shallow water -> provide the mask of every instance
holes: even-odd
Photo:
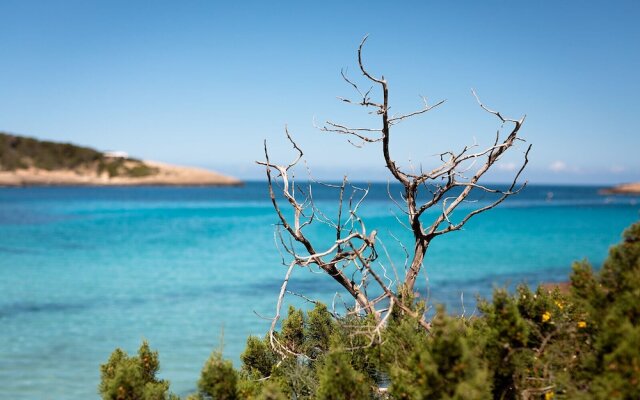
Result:
[[[98,398],[99,366],[117,346],[134,353],[144,337],[160,352],[161,376],[171,381],[173,391],[182,395],[194,389],[201,367],[213,348],[218,348],[224,330],[224,353],[236,363],[248,334],[265,334],[269,323],[256,314],[271,316],[284,270],[274,243],[274,224],[276,220],[263,183],[250,183],[240,188],[49,188],[0,189],[0,397],[15,399],[77,399]],[[560,281],[566,279],[573,261],[586,258],[598,266],[626,226],[639,219],[640,197],[598,196],[598,187],[531,186],[499,207],[470,221],[464,230],[434,240],[425,261],[427,274],[420,279],[420,290],[434,302],[445,302],[451,311],[473,313],[475,295],[489,296],[493,287],[525,282]],[[403,252],[389,232],[409,243],[410,236],[392,215],[402,216],[388,199],[386,185],[374,185],[360,214],[370,229],[376,229],[400,271],[404,262]],[[311,297],[330,302],[337,288],[330,279],[304,271],[295,271],[290,288]],[[317,187],[314,192],[319,205],[333,212],[337,192]],[[324,229],[312,229],[310,235],[329,241]]]

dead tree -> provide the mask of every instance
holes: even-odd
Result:
[[[516,194],[526,186],[526,182],[516,188],[519,177],[527,164],[531,144],[526,147],[522,164],[506,189],[492,188],[478,182],[493,167],[507,151],[523,140],[518,135],[525,118],[510,119],[484,105],[473,90],[472,93],[481,108],[497,118],[502,127],[509,126],[505,137],[499,129],[490,147],[479,150],[477,145],[466,146],[458,152],[446,151],[439,155],[441,163],[434,169],[417,173],[401,168],[390,154],[391,128],[405,120],[422,115],[441,105],[444,101],[429,105],[424,97],[423,108],[413,112],[397,115],[390,115],[389,86],[384,77],[375,77],[366,69],[362,59],[362,51],[366,36],[358,47],[358,63],[361,74],[374,85],[365,92],[342,72],[342,78],[359,94],[357,101],[339,97],[342,101],[364,107],[379,119],[378,127],[353,127],[328,120],[320,130],[348,136],[350,142],[356,146],[381,143],[383,160],[391,176],[402,186],[402,200],[395,200],[389,191],[389,197],[404,211],[406,224],[413,234],[413,250],[407,252],[407,268],[403,278],[389,279],[385,266],[377,262],[380,243],[375,230],[369,231],[357,211],[367,195],[369,189],[352,186],[345,178],[341,185],[334,185],[339,192],[338,212],[336,218],[330,218],[314,204],[311,184],[304,186],[297,185],[293,178],[294,167],[302,160],[303,152],[285,128],[286,134],[296,153],[296,158],[287,165],[274,164],[270,159],[265,140],[265,161],[257,162],[265,167],[270,197],[279,221],[276,237],[280,246],[290,257],[292,261],[282,261],[289,267],[278,298],[276,315],[272,322],[272,333],[280,316],[280,310],[289,279],[295,267],[316,268],[332,277],[355,301],[354,312],[362,312],[373,315],[381,328],[395,307],[418,318],[425,328],[429,330],[429,323],[402,300],[400,293],[414,293],[417,278],[422,269],[425,255],[433,239],[444,234],[459,230],[473,217],[498,205],[510,196]],[[455,220],[452,214],[473,191],[482,191],[496,196],[492,202],[469,211]],[[335,231],[335,240],[330,243],[314,244],[305,234],[305,227],[315,222],[327,224]],[[424,221],[425,212],[430,209],[440,210],[432,221]],[[380,287],[375,296],[368,294],[367,288],[370,280]],[[381,91],[381,100],[373,100],[371,94],[375,86]],[[273,347],[279,347],[271,334]],[[288,350],[279,346],[283,354]]]

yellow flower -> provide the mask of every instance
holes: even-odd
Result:
[[[554,398],[555,397],[554,392],[546,392],[544,396],[544,399],[546,400],[550,400]]]
[[[578,328],[585,328],[587,327],[587,323],[584,321],[579,321],[577,324]]]
[[[542,322],[546,322],[550,320],[551,316],[551,313],[549,311],[545,311],[542,315],[541,320],[542,318]]]
[[[555,301],[556,306],[561,310],[564,308],[564,304],[563,306],[562,302],[559,301]]]

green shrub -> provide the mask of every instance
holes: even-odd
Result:
[[[136,165],[127,169],[125,174],[130,177],[142,177],[154,175],[158,172],[158,168],[151,167],[139,161],[136,161]]]
[[[220,351],[214,351],[209,358],[202,369],[201,376],[198,382],[198,387],[199,393],[204,399],[227,400],[233,400],[237,398],[237,383],[238,379],[237,372],[234,370],[231,361],[223,360]]]
[[[304,351],[305,331],[305,320],[303,311],[295,309],[293,306],[290,306],[288,312],[287,318],[282,321],[282,327],[280,335],[278,337],[281,343],[289,352],[300,353]]]
[[[469,337],[472,333],[465,320],[447,316],[441,307],[432,322],[432,328],[429,334],[414,320],[405,318],[389,329],[385,336],[386,340],[382,345],[383,359],[391,381],[389,392],[393,398],[404,399],[481,399],[490,397],[490,387],[487,383],[488,379],[488,370],[477,349],[474,350]]]
[[[287,398],[283,392],[278,384],[272,381],[268,381],[263,387],[262,390],[258,396],[257,395],[257,400],[286,400]]]
[[[310,362],[306,359],[302,357],[289,357],[281,361],[276,369],[274,369],[269,379],[274,382],[287,397],[303,400],[308,399],[313,399],[318,385],[316,373]]]
[[[315,398],[319,400],[337,400],[342,399],[363,400],[372,398],[372,391],[371,384],[366,376],[362,373],[355,370],[351,364],[351,357],[349,353],[338,347],[332,349],[323,359],[319,365],[317,373],[318,379],[318,385]]]
[[[139,350],[137,356],[130,357],[120,349],[116,349],[111,355],[107,363],[101,366],[101,381],[99,387],[99,391],[103,399],[108,400],[162,400],[171,398],[168,393],[169,385],[168,381],[156,379],[156,374],[159,369],[158,353],[151,350],[145,340]]]
[[[623,233],[623,242],[612,248],[599,274],[595,274],[590,266],[585,262],[576,264],[571,278],[572,286],[572,299],[582,307],[584,315],[583,324],[589,351],[573,375],[573,379],[581,383],[583,390],[595,398],[628,399],[640,398],[640,329],[640,223],[635,223]]]
[[[242,362],[242,369],[251,376],[256,376],[259,378],[264,378],[270,375],[277,361],[277,356],[271,348],[267,337],[264,341],[254,336],[249,336],[246,347],[240,358]]]
[[[304,352],[311,358],[315,358],[319,355],[325,353],[329,348],[332,335],[336,332],[337,328],[334,319],[324,304],[316,303],[315,307],[307,313],[308,316],[304,331]]]

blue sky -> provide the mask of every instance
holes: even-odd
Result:
[[[399,113],[420,107],[420,94],[432,100],[448,99],[443,107],[398,128],[393,137],[392,153],[404,165],[429,166],[437,162],[433,155],[474,141],[485,145],[495,134],[496,120],[479,109],[469,91],[473,86],[486,104],[514,117],[528,114],[522,134],[533,146],[527,178],[536,183],[612,183],[640,180],[640,136],[635,118],[640,114],[640,47],[640,2],[574,1],[392,2],[360,1],[344,2],[56,1],[0,0],[0,130],[45,139],[73,142],[106,150],[124,150],[140,158],[212,168],[244,178],[262,178],[262,171],[252,163],[262,157],[262,140],[267,139],[275,159],[288,159],[292,152],[282,133],[285,123],[306,152],[312,173],[321,178],[339,178],[346,172],[356,179],[386,180],[379,147],[354,148],[342,138],[320,133],[313,126],[313,119],[375,125],[378,121],[358,108],[341,103],[335,97],[353,94],[338,73],[345,66],[357,80],[356,49],[364,34],[371,35],[363,53],[370,71],[389,80],[392,109]],[[505,180],[523,153],[517,148],[492,179]]]

